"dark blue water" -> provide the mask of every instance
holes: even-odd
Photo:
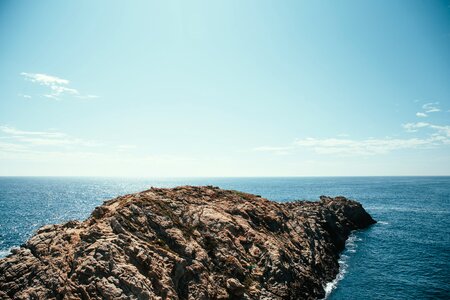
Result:
[[[328,299],[450,299],[450,177],[368,177],[314,178],[242,178],[166,179],[162,180],[150,179],[88,178],[26,178],[0,177],[0,251],[4,255],[13,247],[21,244],[39,227],[45,224],[61,222],[72,219],[85,219],[96,205],[101,204],[103,200],[127,193],[136,192],[153,186],[168,187],[185,184],[200,185],[212,184],[223,188],[240,190],[261,195],[272,200],[283,201],[298,199],[316,200],[321,195],[343,195],[361,202],[379,223],[367,230],[355,233],[349,241],[347,249],[341,257],[341,273],[338,281],[328,286],[331,291]]]

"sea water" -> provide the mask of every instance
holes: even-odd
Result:
[[[59,223],[73,219],[81,220],[88,217],[93,208],[106,200],[122,194],[137,192],[152,187],[171,187],[181,185],[211,185],[253,193],[275,201],[316,200],[322,195],[334,196],[341,195],[359,201],[378,222],[368,229],[355,232],[351,235],[339,260],[340,272],[336,279],[326,285],[327,299],[450,299],[450,177],[350,177],[278,178],[184,178],[170,179],[33,177],[0,177],[0,256],[6,256],[12,248],[24,243],[36,229],[45,224]]]

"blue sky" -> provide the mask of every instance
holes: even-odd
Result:
[[[362,175],[450,175],[450,1],[133,1],[126,4],[122,1],[14,1],[0,2],[0,175],[175,176],[339,176]]]

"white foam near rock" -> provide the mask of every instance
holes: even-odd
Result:
[[[336,287],[338,283],[342,280],[347,272],[348,262],[351,256],[344,254],[346,253],[350,254],[351,253],[355,253],[357,246],[356,242],[362,240],[357,237],[355,233],[352,233],[349,237],[346,242],[346,249],[343,254],[342,253],[338,261],[339,265],[339,272],[336,277],[332,281],[327,283],[324,288],[325,292],[325,297],[322,299],[327,299]]]

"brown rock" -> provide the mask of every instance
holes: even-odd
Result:
[[[90,218],[82,222],[72,221],[62,225],[50,225],[42,227],[27,243],[6,258],[0,260],[0,299],[258,299],[315,299],[324,296],[324,284],[334,278],[338,272],[338,257],[351,230],[367,227],[375,222],[357,202],[341,197],[336,198],[322,197],[319,202],[276,203],[254,195],[211,187],[197,187],[185,186],[171,189],[151,189],[137,194],[127,195],[108,201],[94,210]]]
[[[226,285],[227,289],[232,296],[240,296],[244,295],[245,291],[245,286],[238,281],[238,280],[234,278],[230,278],[226,281]]]

